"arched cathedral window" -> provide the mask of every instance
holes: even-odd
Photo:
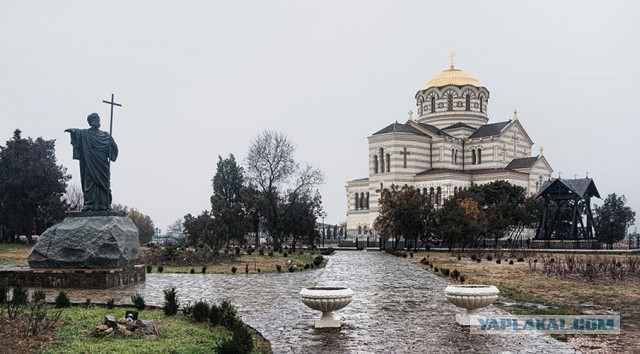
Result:
[[[353,209],[358,210],[359,208],[359,195],[356,191],[355,196],[355,208]]]
[[[364,206],[364,194],[362,191],[360,194],[360,210],[364,210],[365,209]]]
[[[481,94],[479,97],[479,104],[480,112],[483,113],[484,111],[483,102],[483,98],[484,98]]]
[[[435,201],[436,195],[435,197],[434,189],[432,186],[429,190],[429,199],[431,204],[436,204]]]
[[[472,149],[471,152],[472,152],[471,156],[472,154],[472,164],[475,165],[476,163],[476,149]]]
[[[370,209],[369,204],[369,192],[367,192],[365,198],[365,207],[368,211],[369,207]]]
[[[362,234],[362,226],[359,225],[358,228],[358,233],[359,235]]]
[[[481,155],[482,157],[482,149],[480,148],[478,149],[477,150],[477,164],[481,164],[482,159]]]
[[[436,204],[441,204],[442,198],[442,192],[441,187],[437,187],[436,200]]]
[[[382,148],[379,149],[380,161],[380,173],[384,173],[385,172],[384,155],[384,149]]]
[[[470,111],[471,107],[471,98],[470,94],[467,94],[465,100],[465,109],[466,111]]]
[[[453,93],[452,95],[451,93],[447,95],[447,109],[448,111],[452,111],[453,109]]]
[[[435,113],[436,109],[436,101],[435,96],[432,96],[431,99],[431,113]]]
[[[387,153],[386,156],[386,171],[389,172],[390,172],[390,154]]]
[[[373,158],[374,166],[374,173],[378,174],[378,156],[376,155],[374,155],[374,160]]]

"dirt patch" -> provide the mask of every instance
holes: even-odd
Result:
[[[26,326],[26,320],[19,318],[11,320],[6,317],[0,317],[0,347],[3,353],[10,354],[15,354],[36,353],[51,346],[57,339],[55,332],[65,325],[61,323],[56,323],[49,328],[41,331],[36,335],[24,335],[24,329]]]

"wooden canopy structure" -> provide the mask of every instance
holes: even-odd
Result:
[[[544,240],[567,240],[594,239],[594,233],[593,218],[591,210],[591,197],[601,198],[593,180],[589,178],[577,179],[558,179],[545,182],[535,198],[544,198],[544,209],[536,233],[535,239]]]

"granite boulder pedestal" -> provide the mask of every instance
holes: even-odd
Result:
[[[30,269],[8,273],[0,271],[0,284],[9,285],[20,285],[29,287],[82,288],[108,288],[145,282],[145,270],[143,266],[134,266],[139,256],[139,243],[138,230],[133,221],[122,213],[110,212],[81,212],[79,213],[69,213],[63,221],[47,229],[39,238],[28,258]]]
[[[138,230],[132,220],[122,214],[110,212],[86,212],[71,214],[60,223],[49,228],[40,236],[37,243],[32,250],[28,259],[31,268],[96,269],[133,267],[139,255],[139,245]]]

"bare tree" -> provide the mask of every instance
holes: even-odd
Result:
[[[182,219],[178,219],[168,226],[167,227],[167,234],[179,233],[183,233],[183,228]]]
[[[301,166],[294,159],[295,148],[286,135],[282,133],[273,131],[264,131],[252,141],[246,160],[248,180],[251,184],[255,185],[261,195],[264,206],[264,216],[267,230],[274,241],[274,247],[280,248],[283,237],[279,231],[281,221],[290,211],[300,196],[311,191],[325,180],[322,171],[310,165]]]

